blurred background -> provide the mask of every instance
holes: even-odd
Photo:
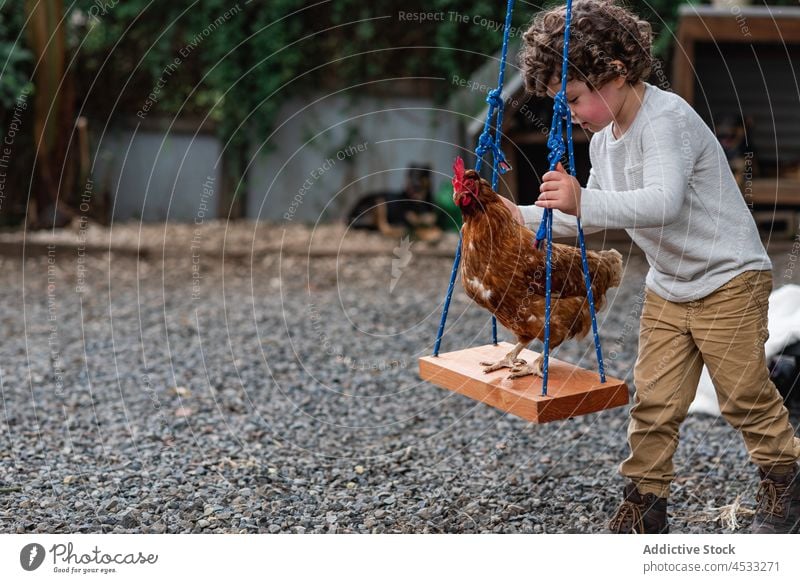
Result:
[[[410,227],[399,199],[426,199],[440,229],[455,229],[459,220],[449,201],[447,173],[455,153],[472,151],[483,122],[486,94],[495,84],[505,5],[501,2],[444,0],[366,3],[347,0],[308,3],[291,0],[198,0],[180,3],[145,0],[7,0],[0,8],[0,112],[5,130],[4,179],[0,222],[3,226],[62,227],[78,215],[109,225],[112,221],[194,221],[200,211],[204,219],[246,219],[287,223],[345,220],[393,234]],[[627,3],[654,24],[656,65],[649,82],[677,92],[689,100],[719,135],[762,229],[787,234],[793,231],[800,181],[800,120],[796,113],[798,85],[794,67],[800,50],[800,8],[792,1],[753,5],[741,1],[683,4],[660,1]],[[516,52],[526,24],[542,4],[519,1],[515,11],[506,95],[505,149],[515,171],[504,179],[501,193],[529,205],[546,162],[545,132],[550,122],[551,100],[526,97],[517,69]],[[588,171],[588,136],[579,132],[577,167],[582,178]]]

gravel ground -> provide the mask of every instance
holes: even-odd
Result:
[[[0,361],[2,412],[0,430],[0,532],[209,532],[328,533],[600,532],[619,500],[622,481],[616,470],[626,455],[627,407],[538,426],[419,381],[416,360],[431,352],[452,260],[414,252],[399,277],[392,277],[392,254],[313,257],[257,251],[252,238],[281,240],[281,228],[246,225],[224,229],[243,251],[237,260],[225,260],[200,246],[192,251],[192,230],[151,232],[140,240],[161,251],[142,260],[123,254],[93,253],[79,258],[77,249],[59,245],[49,257],[1,258],[0,316],[5,334]],[[675,462],[678,474],[670,506],[673,532],[731,532],[721,508],[734,505],[740,528],[748,526],[757,480],[739,435],[722,420],[698,415],[685,421]],[[599,317],[608,373],[631,382],[639,327],[634,298],[641,293],[647,265],[642,255],[628,256],[623,283]],[[490,341],[489,314],[470,304],[459,285],[454,295],[443,352]],[[564,344],[553,355],[591,369],[596,367],[592,339]],[[776,285],[781,285],[786,256],[776,252]],[[117,231],[133,237],[135,227]]]

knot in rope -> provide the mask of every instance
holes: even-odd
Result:
[[[491,132],[486,128],[479,137],[478,145],[476,149],[476,154],[478,158],[482,158],[488,151],[492,152],[493,158],[497,164],[497,169],[500,174],[505,174],[511,167],[506,160],[503,152],[499,145],[498,141],[492,137]]]
[[[551,131],[548,136],[547,145],[549,150],[548,159],[551,168],[554,168],[557,163],[561,160],[566,150],[566,146],[563,138],[562,129],[564,123],[569,123],[569,110],[564,92],[561,90],[554,97],[553,123]]]
[[[476,153],[478,157],[482,157],[489,149],[494,150],[494,145],[492,137],[489,131],[485,129],[480,135],[479,138],[478,145],[476,149]]]
[[[491,107],[495,108],[499,108],[503,105],[503,101],[501,97],[501,88],[497,87],[489,92],[485,100]]]

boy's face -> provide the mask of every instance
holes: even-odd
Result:
[[[622,89],[625,83],[623,77],[606,83],[593,91],[584,81],[574,80],[567,82],[566,95],[571,114],[572,122],[592,132],[597,132],[613,121],[620,110],[624,101],[625,94]],[[548,85],[548,94],[552,97],[562,88],[559,80]]]

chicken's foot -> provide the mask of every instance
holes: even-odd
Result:
[[[478,364],[486,367],[482,372],[487,373],[504,368],[509,368],[513,370],[521,366],[527,365],[527,361],[523,359],[518,358],[519,354],[525,346],[525,344],[520,342],[515,345],[515,346],[504,358],[495,362],[483,361]]]
[[[478,364],[487,367],[482,370],[485,373],[493,372],[502,368],[507,368],[511,369],[511,373],[506,379],[512,379],[530,375],[534,375],[543,376],[543,357],[539,356],[532,365],[528,365],[526,360],[518,358],[519,354],[527,344],[519,342],[502,360],[494,362],[483,361]]]
[[[543,376],[543,357],[539,356],[532,365],[528,365],[523,361],[524,364],[511,369],[511,373],[506,379],[513,379],[525,376],[532,375]]]

